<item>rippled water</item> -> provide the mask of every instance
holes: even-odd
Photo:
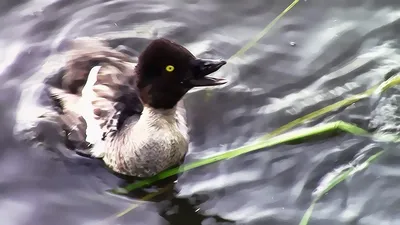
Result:
[[[99,162],[77,156],[66,149],[50,124],[40,125],[44,135],[38,139],[47,140],[44,146],[34,146],[21,142],[15,132],[28,128],[47,103],[45,98],[40,97],[43,80],[61,68],[63,60],[59,54],[64,48],[65,41],[78,36],[100,36],[113,40],[114,45],[124,45],[140,52],[151,38],[164,36],[183,44],[196,54],[202,56],[229,58],[262,30],[290,4],[292,0],[253,0],[249,1],[215,0],[158,1],[152,0],[109,1],[103,0],[28,0],[0,2],[0,47],[0,93],[2,131],[0,135],[1,150],[0,155],[0,215],[3,224],[155,224],[256,224],[287,225],[298,224],[312,200],[311,193],[326,174],[364,154],[370,154],[382,148],[387,152],[380,160],[333,189],[316,205],[310,224],[398,224],[400,220],[397,212],[400,199],[397,193],[400,182],[399,154],[395,144],[381,143],[368,138],[346,134],[289,145],[281,145],[196,169],[181,174],[171,190],[149,201],[140,200],[150,188],[141,191],[128,198],[104,194],[105,190],[124,184],[123,180],[109,173]],[[297,118],[352,95],[362,92],[399,71],[400,2],[393,0],[302,0],[276,23],[262,39],[239,58],[232,58],[229,64],[219,71],[219,75],[229,77],[230,83],[226,87],[210,91],[197,90],[186,97],[192,140],[186,162],[241,146]],[[383,94],[365,99],[301,125],[310,126],[331,121],[342,120],[354,123],[366,129],[385,132],[398,132],[398,116],[399,88],[394,88]],[[143,203],[120,218],[115,215],[133,204]]]

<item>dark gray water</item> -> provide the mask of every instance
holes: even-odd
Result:
[[[44,136],[38,139],[52,140],[44,146],[25,145],[14,132],[32,126],[33,118],[44,108],[40,93],[43,80],[54,72],[62,61],[58,55],[67,40],[80,36],[100,36],[139,51],[154,37],[167,37],[183,44],[199,56],[230,58],[288,6],[292,0],[256,0],[246,1],[220,0],[171,0],[167,1],[139,0],[114,1],[98,0],[26,0],[26,1],[0,1],[0,83],[1,122],[0,147],[0,212],[1,224],[9,225],[56,224],[155,224],[203,224],[249,224],[288,225],[298,224],[312,200],[311,193],[326,174],[362,155],[383,149],[387,152],[379,161],[329,192],[316,206],[310,224],[357,224],[368,225],[399,224],[399,217],[400,155],[395,144],[380,143],[368,138],[345,134],[292,145],[282,145],[192,170],[181,174],[171,190],[149,201],[139,200],[150,190],[146,189],[128,198],[105,194],[105,190],[122,185],[124,181],[110,173],[99,162],[79,157],[66,149],[61,138],[55,135],[51,125],[41,126]],[[186,162],[248,144],[256,138],[308,113],[368,89],[399,70],[400,3],[396,0],[301,0],[255,45],[238,58],[234,58],[218,74],[229,78],[230,82],[226,87],[211,91],[197,90],[186,97],[192,140]],[[308,122],[305,126],[339,120],[352,122],[366,129],[373,128],[398,132],[397,106],[400,89],[394,88],[384,94],[363,100]],[[116,214],[130,207],[133,202],[141,205],[117,219]]]

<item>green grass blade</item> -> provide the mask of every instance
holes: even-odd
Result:
[[[233,59],[242,57],[244,54],[246,52],[260,41],[271,29],[278,21],[294,7],[301,1],[299,0],[295,0],[287,7],[276,17],[270,23],[266,25],[262,31],[261,31],[255,36],[247,43],[243,46],[233,55],[226,61],[230,63]],[[206,100],[208,100],[212,94],[212,88],[208,88],[205,90],[205,94]]]
[[[333,179],[325,189],[316,197],[316,201],[317,201],[324,195],[328,192],[338,184],[342,182],[343,181],[348,178],[352,171],[352,169],[348,169],[343,171],[334,178]]]
[[[361,136],[366,135],[369,133],[365,130],[354,125],[343,121],[339,121],[338,124],[338,129],[343,130],[341,131],[347,132],[352,134]]]
[[[316,203],[314,200],[312,203],[305,213],[300,222],[299,225],[307,225],[309,222],[311,218],[312,213]]]
[[[274,131],[263,136],[258,141],[263,141],[272,137],[280,134],[307,121],[311,120],[318,117],[330,112],[349,105],[354,103],[362,99],[369,97],[375,93],[381,93],[394,86],[400,84],[400,75],[396,75],[381,83],[363,92],[350,97],[335,103],[313,112],[297,119],[292,121],[287,124],[282,126]]]
[[[332,179],[326,188],[323,189],[315,198],[303,216],[302,220],[300,221],[299,225],[307,225],[309,221],[311,218],[312,212],[316,203],[327,193],[331,190],[337,185],[347,179],[355,173],[365,169],[374,161],[378,159],[383,153],[383,151],[379,151],[381,152],[376,153],[368,158],[368,159],[361,164],[357,166],[349,168],[343,171]]]
[[[280,134],[307,121],[311,120],[318,117],[335,110],[345,106],[347,106],[358,101],[371,95],[375,90],[378,86],[376,86],[362,93],[355,95],[343,100],[318,110],[299,118],[292,121],[285,125],[280,127],[272,132],[265,135],[258,139],[258,141],[264,141],[272,137]]]
[[[381,93],[394,86],[400,84],[400,75],[396,75],[383,82],[378,86],[374,92],[377,93]]]

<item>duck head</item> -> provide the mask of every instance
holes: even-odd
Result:
[[[173,108],[184,95],[191,89],[195,87],[213,86],[225,84],[225,80],[208,76],[222,67],[226,62],[222,60],[214,60],[202,59],[195,57],[192,53],[182,46],[166,39],[156,39],[150,43],[148,47],[143,51],[139,57],[138,63],[135,69],[138,79],[137,86],[140,92],[140,98],[144,104],[157,109],[168,109]]]

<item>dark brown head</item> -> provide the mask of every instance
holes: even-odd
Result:
[[[139,60],[135,70],[138,76],[138,81],[137,85],[140,92],[140,96],[143,103],[152,107],[162,109],[168,109],[173,108],[182,97],[193,87],[222,85],[227,82],[223,79],[219,79],[206,76],[216,71],[223,66],[227,62],[220,60],[207,60],[197,58],[184,47],[168,40],[164,39],[156,39],[145,49],[139,57]]]

